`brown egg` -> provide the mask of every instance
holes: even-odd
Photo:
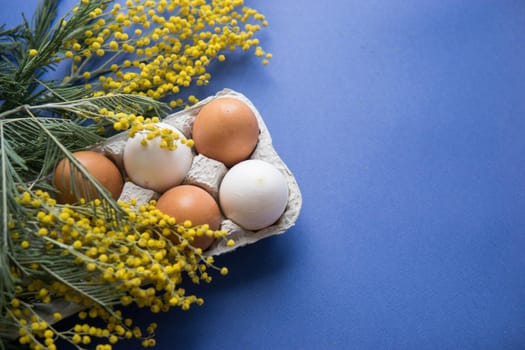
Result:
[[[192,137],[194,141],[196,151],[208,157],[219,161],[230,167],[239,162],[248,158],[255,148],[258,141],[259,129],[257,120],[253,112],[248,105],[239,99],[227,97],[223,97],[214,100],[205,105],[200,111],[195,119],[192,131]]]
[[[179,224],[187,220],[191,221],[193,226],[208,224],[211,230],[218,230],[221,222],[221,214],[218,204],[212,196],[202,188],[191,185],[180,185],[172,188],[161,195],[157,202],[157,208],[162,212],[175,218]],[[191,244],[196,248],[207,249],[213,242],[215,238],[204,235],[195,238]],[[178,238],[172,234],[172,241],[177,244]]]
[[[74,157],[86,168],[90,175],[94,177],[103,187],[109,191],[113,199],[118,199],[123,187],[123,181],[121,173],[115,164],[105,156],[99,153],[91,151],[81,151],[73,153]],[[84,198],[89,201],[99,197],[94,187],[88,180],[84,179],[82,175],[79,171],[73,170],[74,174],[74,180],[78,187],[76,192],[71,186],[71,181],[70,177],[71,173],[70,163],[69,159],[65,158],[60,161],[55,169],[53,180],[53,184],[59,191],[57,198],[58,202],[72,204],[78,202],[80,198]],[[77,192],[78,196],[74,194]]]

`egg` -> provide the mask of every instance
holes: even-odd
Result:
[[[225,175],[221,183],[219,190],[219,200],[220,206],[225,216],[245,229],[255,231],[269,226],[275,223],[283,213],[287,205],[288,199],[288,186],[285,176],[273,165],[260,159],[251,159],[239,163],[231,168]]]
[[[213,100],[205,105],[199,112],[195,119],[192,129],[192,137],[195,143],[195,147],[197,152],[207,157],[221,162],[228,167],[248,158],[255,148],[258,141],[259,131],[258,122],[252,109],[245,103],[239,99],[228,97],[221,97]]]
[[[89,201],[100,197],[99,196],[93,184],[83,177],[80,171],[71,166],[69,158],[64,158],[56,166],[53,176],[53,184],[58,191],[57,200],[62,203],[74,204],[80,200],[80,198],[84,198]],[[79,151],[73,153],[73,156],[85,167],[89,174],[101,184],[104,188],[108,190],[114,200],[119,198],[123,187],[123,178],[118,168],[112,161],[102,154],[92,151]],[[73,188],[72,184],[77,184]],[[70,176],[73,175],[73,180]]]
[[[218,205],[214,198],[206,191],[198,186],[190,185],[182,185],[171,188],[160,196],[156,205],[157,209],[166,214],[175,218],[179,224],[189,219],[193,226],[208,224],[211,230],[219,230],[221,222],[221,213]],[[207,249],[213,242],[215,238],[205,235],[195,237],[191,244],[196,248]],[[178,242],[178,236],[172,235],[171,239],[176,243]]]
[[[157,127],[169,129],[179,135],[179,139],[175,141],[177,148],[174,150],[160,147],[162,139],[159,135],[143,144],[143,140],[147,139],[148,131],[144,131],[138,132],[135,136],[128,139],[123,150],[123,161],[126,172],[132,182],[144,188],[152,190],[161,193],[181,183],[192,165],[193,155],[191,148],[180,141],[186,139],[182,132],[176,128],[166,123],[157,123]]]

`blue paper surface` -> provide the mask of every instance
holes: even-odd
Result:
[[[147,311],[133,311],[143,325],[157,321],[157,349],[525,349],[525,3],[521,1],[415,1],[245,1],[265,15],[270,24],[261,37],[261,45],[274,56],[267,67],[252,55],[227,62],[212,74],[211,85],[202,91],[210,95],[226,87],[242,92],[258,107],[271,133],[275,149],[295,175],[303,194],[303,208],[297,224],[284,235],[267,239],[217,259],[231,270],[227,277],[216,276],[213,283],[194,289],[206,303],[185,312],[176,310],[152,316]],[[1,1],[0,22],[14,24],[21,9],[32,9],[35,1]]]

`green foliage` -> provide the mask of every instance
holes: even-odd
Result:
[[[67,22],[56,17],[58,0],[43,0],[39,5],[30,24],[24,17],[23,24],[11,29],[0,28],[0,313],[0,350],[8,345],[2,340],[13,336],[14,319],[5,318],[8,304],[15,294],[15,287],[21,284],[20,275],[25,279],[57,280],[86,298],[100,305],[110,305],[118,301],[121,295],[117,290],[88,282],[90,273],[81,265],[74,263],[75,255],[64,255],[63,250],[71,248],[49,238],[30,241],[31,245],[26,249],[14,242],[10,234],[15,229],[29,237],[38,229],[38,222],[31,211],[17,200],[22,191],[53,190],[49,183],[49,176],[59,160],[67,157],[73,165],[72,169],[81,172],[85,179],[93,184],[105,204],[103,208],[106,216],[110,218],[118,214],[119,207],[72,155],[74,151],[87,147],[103,140],[101,129],[109,129],[114,121],[99,112],[103,109],[116,112],[150,114],[160,116],[165,115],[165,105],[149,98],[136,95],[111,95],[92,97],[94,92],[86,88],[82,82],[64,84],[60,81],[42,78],[44,73],[55,68],[54,59],[66,40],[82,36],[83,31],[89,24],[87,13],[109,1],[103,0],[93,0],[79,11],[69,15]],[[33,264],[38,264],[38,269],[28,268]],[[30,55],[31,50],[36,50],[38,55]],[[19,274],[13,274],[13,268],[18,269]],[[12,228],[14,217],[17,223]]]

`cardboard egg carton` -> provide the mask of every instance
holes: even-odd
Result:
[[[203,106],[212,100],[223,97],[237,98],[247,104],[253,111],[258,121],[260,132],[257,145],[250,158],[263,160],[272,164],[284,175],[287,181],[289,192],[288,202],[284,212],[278,220],[272,225],[257,231],[246,230],[223,216],[220,229],[227,230],[227,239],[217,239],[205,253],[207,255],[219,255],[233,250],[244,245],[251,244],[270,236],[283,233],[294,225],[299,215],[302,204],[302,197],[297,183],[292,173],[274,149],[270,134],[258,110],[249,99],[240,93],[229,89],[224,89],[216,94],[203,100],[189,108],[166,117],[163,121],[179,129],[187,138],[191,138],[191,133],[194,120]],[[218,196],[220,184],[228,169],[223,163],[206,157],[200,154],[194,154],[193,163],[182,184],[195,185],[204,189],[208,192],[218,201]],[[96,145],[91,149],[103,153],[114,161],[124,173],[123,158],[123,150],[128,138],[127,133],[121,133],[110,138],[101,144]],[[141,205],[159,197],[159,193],[141,187],[129,181],[125,184],[120,200],[128,201],[133,198],[137,199],[137,205]],[[233,239],[236,243],[234,247],[228,247],[226,243],[228,239]]]

